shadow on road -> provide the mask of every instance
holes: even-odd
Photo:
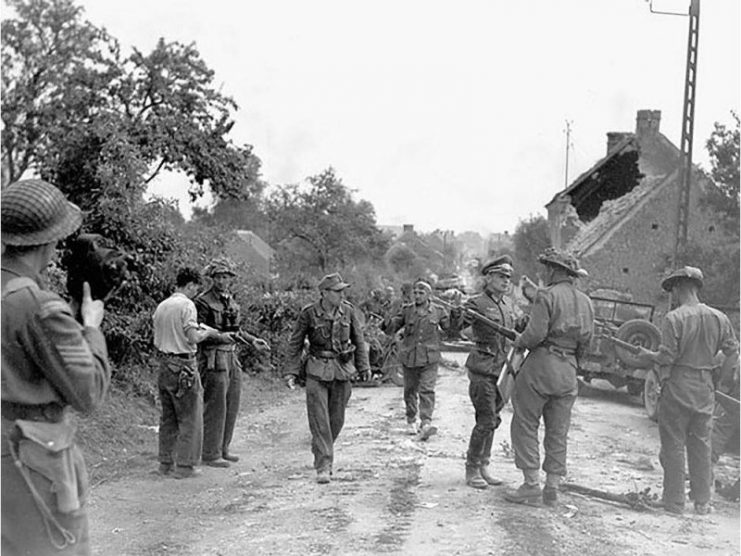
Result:
[[[604,400],[625,405],[640,407],[643,405],[642,396],[631,396],[624,388],[617,389],[608,382],[597,379],[593,380],[588,384],[579,379],[579,389],[578,396],[590,399]]]

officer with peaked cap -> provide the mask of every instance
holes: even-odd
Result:
[[[352,305],[343,299],[345,289],[350,286],[337,272],[323,277],[319,284],[320,300],[302,308],[289,340],[287,352],[286,382],[289,388],[293,388],[297,379],[302,373],[302,355],[305,339],[309,339],[309,350],[305,368],[307,413],[312,439],[312,449],[318,484],[330,483],[334,458],[334,443],[341,431],[344,424],[346,406],[351,395],[351,380],[358,372],[367,380],[370,376],[368,355],[361,324]]]
[[[536,292],[527,326],[515,342],[515,347],[530,350],[517,375],[512,396],[513,414],[511,425],[511,436],[516,466],[523,472],[524,482],[519,488],[504,495],[507,500],[517,503],[537,504],[541,497],[546,504],[553,505],[557,500],[557,490],[561,479],[566,473],[567,434],[570,424],[571,410],[578,391],[576,371],[579,359],[589,346],[593,333],[594,311],[589,297],[575,288],[574,280],[583,275],[576,258],[572,255],[549,248],[538,259],[546,268],[546,286]],[[542,466],[546,474],[546,487],[541,491],[539,474],[540,462],[538,431],[542,417],[544,425],[544,441],[545,457]]]
[[[17,181],[2,191],[1,212],[2,242],[5,249],[2,263],[2,554],[49,554],[90,555],[86,500],[88,493],[84,460],[74,441],[75,428],[70,419],[70,408],[87,414],[102,403],[110,382],[110,371],[105,340],[99,328],[104,314],[103,302],[91,299],[89,283],[84,283],[81,310],[82,325],[77,322],[69,305],[57,295],[45,289],[43,274],[54,254],[57,242],[75,232],[81,225],[82,215],[78,207],[68,202],[60,190],[39,179]]]
[[[639,355],[645,362],[659,364],[661,391],[658,410],[658,417],[661,446],[660,459],[664,473],[662,502],[669,513],[682,514],[685,506],[685,454],[686,450],[692,497],[697,514],[706,514],[711,511],[711,486],[712,474],[711,451],[712,415],[714,407],[714,389],[713,372],[717,355],[721,352],[726,355],[720,375],[726,375],[733,370],[724,367],[735,365],[738,359],[738,344],[729,319],[725,314],[699,301],[698,292],[703,286],[703,274],[699,268],[686,266],[673,272],[661,282],[662,289],[670,293],[679,306],[665,315],[662,327],[662,342],[657,352],[642,348]]]
[[[499,414],[504,404],[497,386],[497,381],[511,343],[484,323],[471,317],[465,310],[474,311],[508,328],[515,328],[518,324],[513,305],[506,295],[510,291],[513,263],[510,255],[501,255],[493,258],[483,264],[480,271],[484,279],[483,291],[467,300],[458,319],[462,327],[471,326],[475,346],[468,356],[465,364],[469,380],[469,395],[475,411],[475,424],[472,430],[467,452],[465,472],[466,485],[483,490],[489,485],[499,485],[503,482],[490,474],[489,465],[494,433],[501,421]]]
[[[199,346],[199,368],[203,384],[203,441],[202,460],[204,465],[214,467],[229,467],[231,462],[237,462],[240,458],[229,451],[240,406],[242,368],[236,352],[236,334],[239,330],[241,319],[241,308],[230,292],[231,279],[236,275],[232,261],[224,256],[212,260],[203,272],[212,280],[212,286],[195,298],[198,321],[220,332],[217,336],[206,339]],[[266,341],[241,331],[241,336],[252,343],[258,350],[267,348]]]

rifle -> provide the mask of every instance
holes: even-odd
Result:
[[[716,390],[715,395],[716,399],[727,413],[731,416],[738,420],[739,416],[740,405],[740,401],[720,391]]]
[[[634,345],[619,339],[612,336],[602,336],[606,339],[610,341],[617,347],[623,348],[632,354],[636,355],[640,352],[641,348],[640,346]]]
[[[510,349],[497,381],[497,386],[502,400],[502,404],[506,404],[509,400],[514,386],[514,380],[526,355],[526,351],[517,350],[513,347]]]
[[[514,330],[506,327],[492,320],[478,312],[472,309],[460,306],[455,306],[437,297],[433,297],[432,300],[449,309],[454,310],[460,309],[471,317],[488,326],[495,332],[502,335],[513,342],[517,337],[517,332]]]

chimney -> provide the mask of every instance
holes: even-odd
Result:
[[[414,232],[414,225],[412,224],[404,224],[403,227],[403,233],[412,232]]]
[[[627,137],[631,136],[631,133],[623,132],[607,132],[607,154],[611,153],[619,143],[623,141]]]
[[[661,116],[661,110],[638,110],[636,118],[636,134],[639,139],[651,137],[655,137],[659,132]]]

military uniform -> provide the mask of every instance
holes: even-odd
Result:
[[[666,314],[662,327],[662,341],[657,359],[661,365],[662,384],[658,410],[659,431],[661,443],[660,460],[664,470],[663,501],[667,510],[679,513],[683,510],[685,499],[684,481],[686,452],[692,495],[696,507],[707,508],[711,497],[711,442],[714,393],[713,371],[717,354],[721,351],[728,356],[734,356],[739,348],[730,321],[726,315],[702,303],[685,303]],[[661,284],[669,292],[680,279],[696,280],[702,286],[702,273],[694,267],[686,267],[674,273]]]
[[[465,364],[469,380],[469,395],[475,411],[475,425],[471,433],[467,454],[466,463],[467,468],[477,468],[486,467],[489,463],[494,434],[501,421],[499,414],[503,406],[503,401],[496,384],[501,370],[506,360],[507,352],[511,342],[485,324],[468,315],[463,311],[463,326],[471,326],[475,347],[469,354]],[[463,308],[472,310],[501,325],[511,329],[515,327],[517,321],[511,300],[504,296],[497,300],[486,292],[482,292],[466,300]]]
[[[527,326],[515,343],[515,347],[530,350],[516,377],[512,398],[513,410],[511,434],[516,466],[524,473],[526,494],[541,495],[538,476],[540,465],[538,434],[541,416],[544,424],[544,440],[545,456],[542,466],[547,475],[546,485],[555,500],[555,492],[550,490],[557,488],[559,479],[566,474],[567,436],[570,424],[571,410],[578,392],[577,373],[578,359],[587,349],[593,333],[594,311],[589,297],[576,289],[573,278],[579,275],[578,262],[573,257],[549,249],[539,260],[544,263],[560,267],[568,272],[568,277],[560,279],[539,290],[535,297]],[[532,501],[528,499],[517,500],[507,497],[512,501]]]
[[[227,335],[205,340],[199,345],[198,362],[204,392],[203,417],[203,445],[202,458],[205,463],[217,460],[228,454],[239,410],[241,394],[241,364],[237,356],[235,341]],[[231,294],[216,292],[213,287],[198,296],[194,300],[197,309],[198,321],[221,332],[237,331],[240,321],[240,307]]]
[[[423,431],[431,422],[435,403],[435,385],[437,378],[438,365],[441,358],[440,348],[441,338],[440,330],[447,330],[450,325],[450,317],[447,311],[439,305],[428,301],[424,306],[418,307],[413,303],[404,305],[396,316],[392,317],[386,331],[390,334],[402,329],[402,337],[399,353],[399,361],[403,367],[404,379],[404,397],[407,423],[415,424],[418,408]]]
[[[89,488],[86,467],[81,453],[74,440],[75,428],[70,419],[70,407],[86,414],[102,403],[111,379],[105,340],[98,327],[79,325],[67,303],[55,294],[44,289],[42,280],[35,271],[12,254],[6,253],[2,258],[2,554],[43,556],[48,554],[87,555],[91,553],[86,505]],[[59,190],[39,180],[26,180],[6,187],[2,196],[2,236],[5,245],[44,245],[65,237],[80,225],[79,208],[65,214],[66,200]],[[42,218],[36,239],[29,230],[29,221],[33,222]],[[14,228],[20,232],[13,237]]]
[[[351,380],[358,373],[369,373],[368,353],[363,337],[362,328],[354,307],[346,301],[342,301],[333,313],[326,312],[321,301],[305,306],[301,311],[288,343],[286,376],[297,377],[302,374],[302,355],[305,339],[309,341],[308,357],[305,362],[307,412],[312,439],[312,452],[314,456],[314,466],[318,473],[331,473],[334,456],[333,446],[344,424],[345,410],[351,394]],[[332,287],[340,287],[344,284],[339,277],[339,282]],[[324,283],[330,277],[339,275],[325,276]]]

